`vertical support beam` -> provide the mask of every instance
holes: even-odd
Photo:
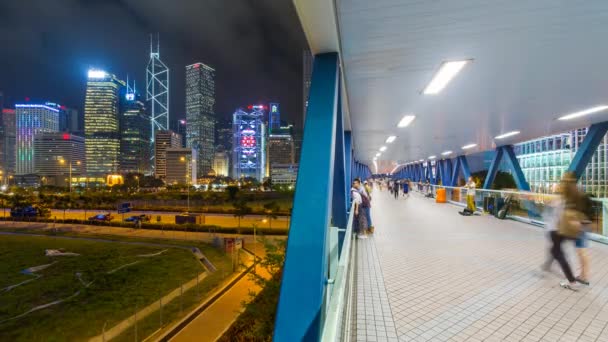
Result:
[[[507,146],[502,146],[503,151],[503,155],[508,163],[510,167],[513,172],[514,179],[516,183],[516,185],[519,190],[530,191],[530,187],[528,183],[525,178],[525,176],[517,159],[514,152],[512,144]]]
[[[493,183],[495,179],[502,157],[503,151],[501,147],[498,147],[495,152],[494,158],[487,173],[486,177],[484,181],[483,189],[491,189]]]
[[[334,150],[336,127],[336,112],[339,74],[337,53],[326,53],[315,56],[305,128],[302,152],[286,252],[273,340],[278,342],[305,341],[317,341],[320,337],[320,330],[325,318],[324,312],[328,271],[328,255],[327,240],[332,197],[332,190],[334,171]]]
[[[435,183],[433,172],[433,168],[432,163],[431,161],[427,161],[428,175],[429,182],[432,184],[436,184]]]
[[[345,156],[346,175],[346,188],[348,192],[354,178],[352,172],[353,159],[352,144],[352,135],[350,131],[345,131],[344,134]],[[348,202],[348,196],[347,199]]]
[[[341,228],[346,228],[347,224],[347,207],[348,191],[345,174],[345,160],[343,118],[341,102],[340,90],[338,93],[338,101],[336,113],[336,135],[334,167],[333,193],[332,206],[332,212],[333,226]]]
[[[466,182],[471,175],[470,169],[465,155],[457,157],[460,159],[460,164],[465,181]]]
[[[455,161],[455,163],[452,172],[450,184],[452,186],[457,186],[458,182],[458,178],[460,169],[460,159],[458,156]]]
[[[574,173],[577,180],[584,174],[585,169],[602,140],[608,130],[608,122],[602,122],[590,126],[584,139],[571,162],[568,171]]]
[[[450,159],[445,159],[443,164],[444,166],[444,170],[445,180],[443,184],[447,186],[451,186],[451,180],[452,172],[451,174],[452,168],[452,163]]]

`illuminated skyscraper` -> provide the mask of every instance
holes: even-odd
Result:
[[[0,169],[2,172],[2,182],[4,183],[7,177],[15,174],[16,162],[16,111],[12,109],[2,109],[1,112],[2,116],[0,121],[0,162],[1,164]]]
[[[129,173],[127,172],[150,174],[150,166],[150,119],[146,113],[146,109],[144,103],[140,99],[134,88],[130,88],[127,84],[127,92],[122,102],[121,110],[120,123],[121,140],[120,147],[120,171],[124,173]]]
[[[89,70],[85,102],[85,132],[86,166],[88,175],[99,176],[118,172],[120,147],[119,114],[120,95],[122,87],[126,86],[125,82],[113,75],[99,70]]]
[[[265,126],[263,122],[265,106],[260,105],[248,106],[248,111],[239,108],[233,115],[233,135],[234,139],[233,144],[233,177],[238,179],[244,177],[251,177],[256,179],[262,181],[266,175],[266,165]]]
[[[59,129],[59,109],[43,104],[16,104],[16,142],[17,146],[16,153],[16,175],[22,175],[33,174],[35,171],[35,159],[34,142],[36,135],[49,132],[57,132]]]
[[[279,103],[270,103],[269,106],[269,133],[271,134],[275,133],[280,130],[281,126],[280,115]]]
[[[64,186],[68,184],[69,177],[72,176],[72,181],[73,185],[78,184],[78,176],[85,175],[85,141],[83,137],[64,132],[57,132],[53,133],[44,133],[38,134],[35,138],[34,146],[35,154],[35,170],[36,174],[46,178],[42,183],[46,185],[57,185]]]
[[[313,62],[314,58],[309,50],[305,50],[303,53],[303,120],[305,121],[308,104],[308,99],[311,82],[312,74]]]
[[[152,35],[150,38],[150,59],[146,71],[146,99],[149,103],[151,130],[151,148],[154,148],[154,138],[157,130],[169,130],[169,68],[160,60],[159,45],[159,40],[157,37],[157,46],[155,51],[153,47]]]
[[[206,175],[212,168],[214,156],[215,134],[215,117],[214,108],[215,100],[214,69],[202,63],[196,63],[186,67],[186,107],[187,137],[186,139],[187,147],[192,147],[198,151],[197,166],[197,174],[202,177]]]

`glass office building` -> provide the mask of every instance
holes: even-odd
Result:
[[[120,146],[119,115],[120,96],[122,88],[126,86],[125,82],[113,75],[100,70],[89,70],[85,101],[85,134],[86,164],[88,176],[96,176],[118,173]]]
[[[215,86],[214,81],[215,73],[214,69],[202,63],[196,63],[186,67],[186,146],[198,150],[197,167],[197,173],[200,177],[207,175],[212,168],[213,161],[215,154],[215,123],[216,119],[214,111],[215,97]]]
[[[255,178],[259,181],[263,180],[267,173],[266,164],[266,155],[265,126],[263,122],[265,106],[261,105],[249,106],[247,111],[239,108],[233,115],[233,177],[237,179],[247,177]]]
[[[146,109],[144,104],[136,94],[127,92],[121,109],[120,126],[121,137],[120,142],[120,172],[125,173],[135,173],[150,174],[150,140],[151,138],[150,133],[151,129],[149,116],[146,113]]]
[[[569,166],[572,159],[585,138],[588,128],[582,128],[565,133],[532,140],[521,143],[515,145],[515,152],[526,178],[530,185],[532,191],[544,193],[554,193],[557,185]],[[608,180],[607,176],[608,158],[608,134],[603,139],[578,183],[582,190],[599,198],[608,198]]]
[[[35,173],[35,155],[34,142],[37,135],[44,133],[57,132],[59,129],[59,109],[43,104],[16,104],[16,175],[26,175]]]

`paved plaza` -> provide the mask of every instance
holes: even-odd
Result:
[[[590,241],[591,259],[591,286],[576,292],[561,288],[558,283],[563,277],[558,265],[554,262],[553,273],[546,274],[540,271],[540,266],[547,253],[547,243],[544,229],[509,220],[499,220],[491,216],[464,217],[458,214],[459,208],[449,204],[439,204],[415,194],[408,199],[401,198],[396,201],[387,191],[375,192],[372,214],[376,231],[373,238],[358,241],[357,249],[356,298],[356,341],[608,341],[608,246]],[[574,269],[578,272],[578,261],[573,248],[569,245],[566,249]]]

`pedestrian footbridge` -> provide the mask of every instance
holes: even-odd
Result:
[[[592,0],[583,2],[542,0],[534,1],[292,0],[314,58],[301,155],[273,340],[279,341],[608,341],[608,207],[604,199],[597,199],[591,246],[591,286],[575,293],[559,287],[560,272],[541,274],[540,267],[547,250],[544,227],[550,196],[533,193],[516,155],[515,143],[571,131],[585,130],[584,138],[536,143],[535,152],[576,147],[563,166],[552,157],[545,180],[556,183],[564,172],[571,171],[591,189],[606,184],[606,167],[590,175],[585,168],[608,161],[606,149],[598,148],[608,132],[608,79],[605,75],[608,47],[605,43],[608,1]],[[417,192],[408,199],[396,199],[377,189],[374,193],[372,217],[376,232],[371,239],[354,240],[349,191],[353,178],[369,179],[379,176],[423,182],[446,191],[448,203],[439,204]],[[463,199],[458,186],[476,171],[481,171],[477,202],[480,209],[511,196],[518,201],[505,221],[483,213],[468,218],[457,213]],[[492,192],[499,170],[511,174],[514,190]]]

